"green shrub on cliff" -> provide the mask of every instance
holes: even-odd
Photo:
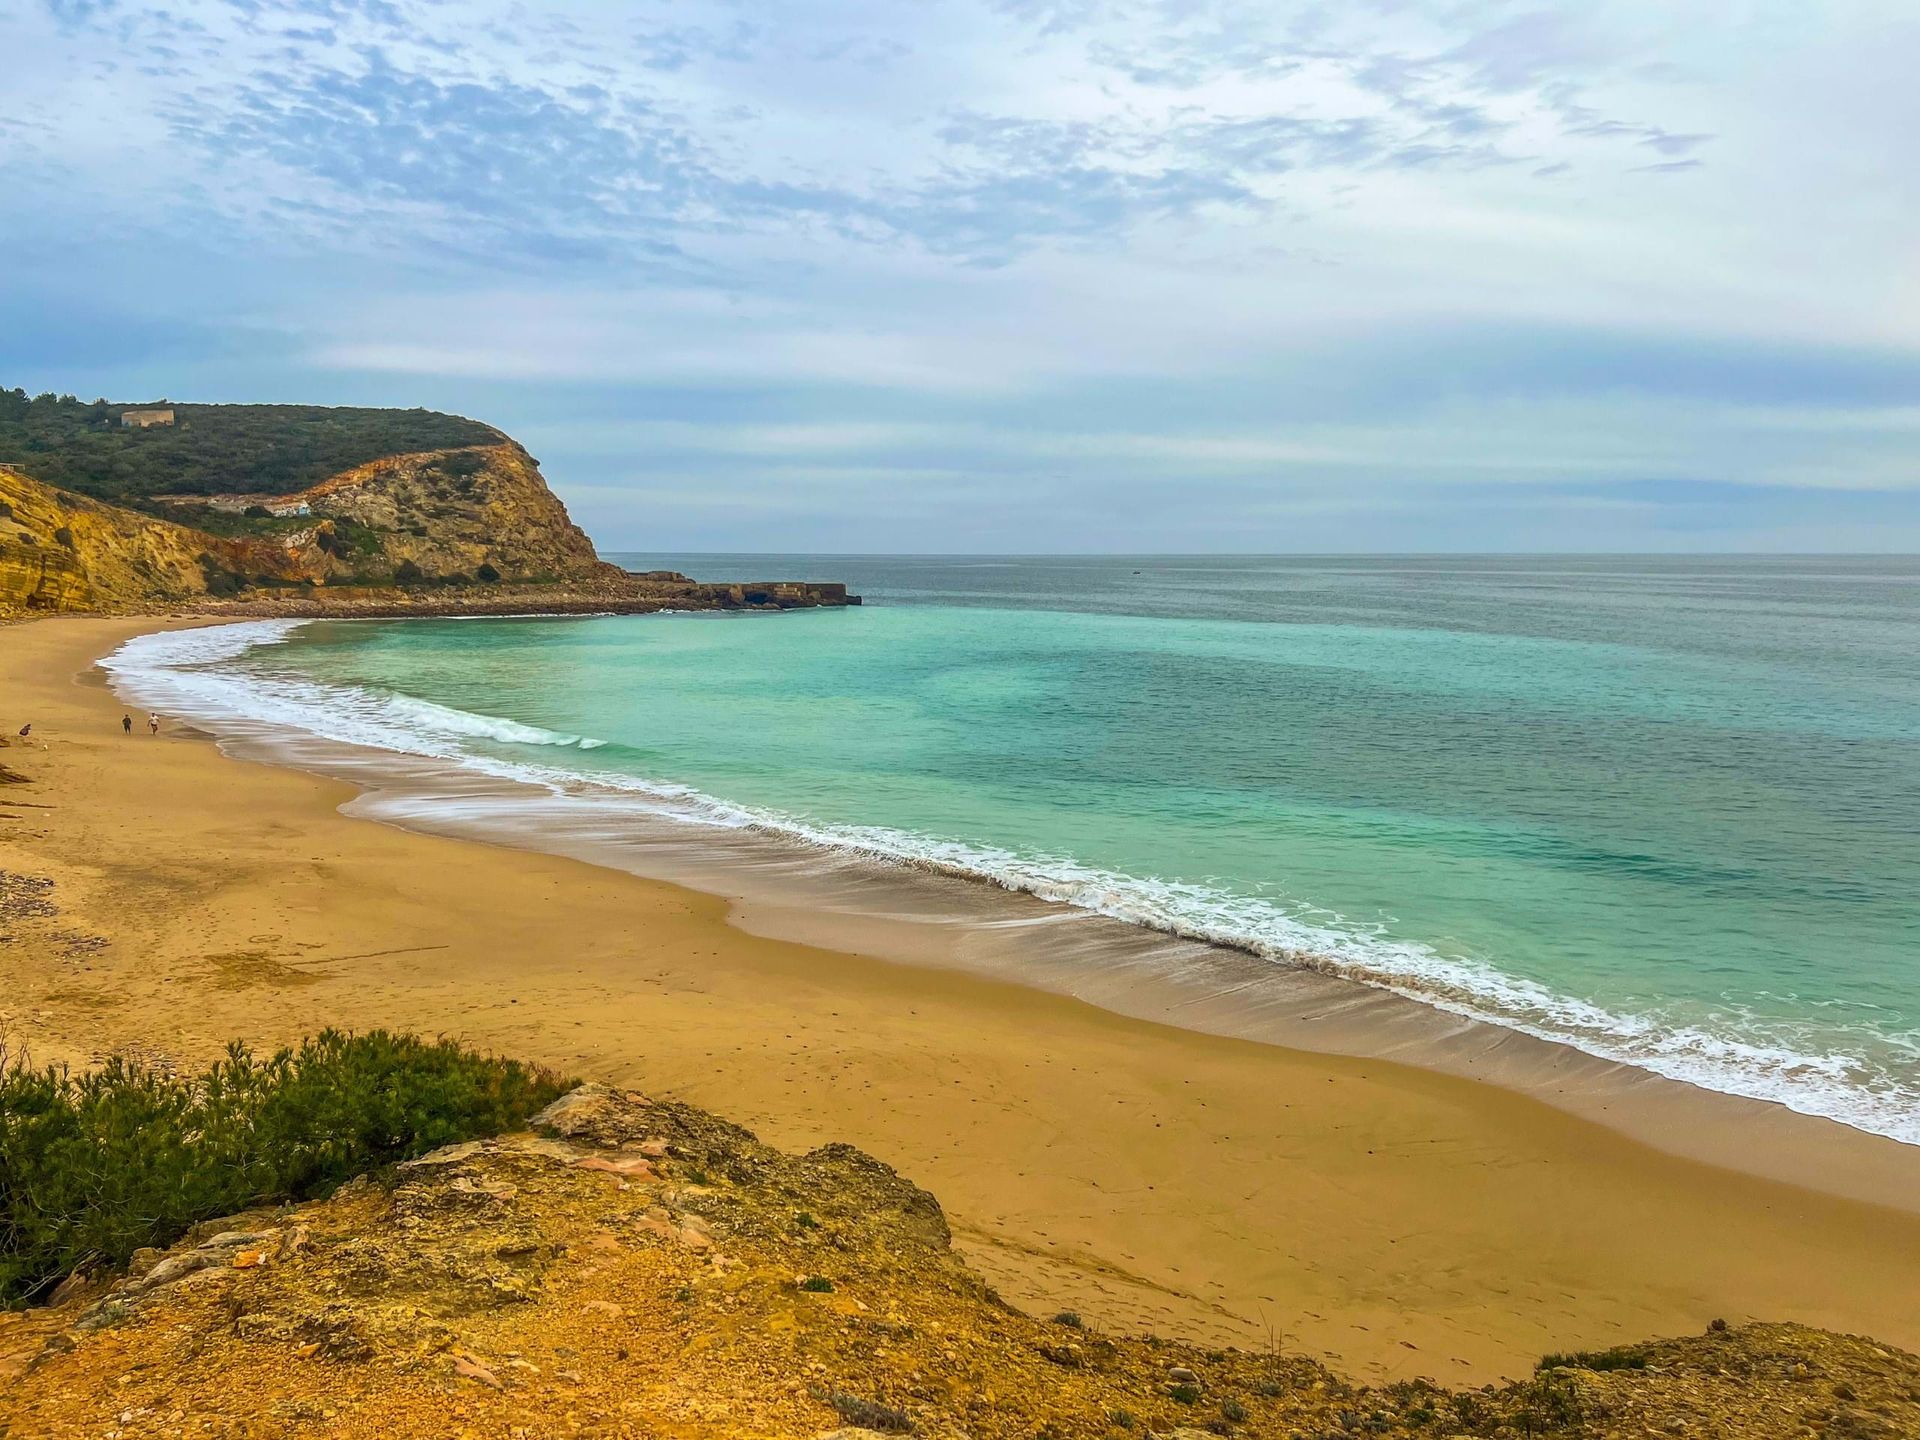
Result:
[[[261,1061],[237,1041],[205,1075],[181,1079],[117,1058],[89,1073],[0,1064],[0,1305],[39,1299],[67,1274],[88,1264],[123,1266],[140,1247],[168,1245],[195,1223],[258,1205],[311,1198],[356,1175],[459,1141],[515,1127],[567,1088],[555,1075],[536,1067],[476,1054],[447,1041],[430,1042],[380,1031],[352,1036],[331,1030]]]

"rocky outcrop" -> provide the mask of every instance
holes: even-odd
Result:
[[[307,490],[292,493],[161,497],[177,509],[217,517],[241,516],[256,522],[243,541],[223,551],[238,568],[232,579],[262,588],[291,585],[368,588],[397,584],[552,584],[623,574],[599,560],[590,539],[570,518],[528,454],[516,443],[503,443],[391,456],[349,469]]]
[[[792,1156],[695,1107],[598,1085],[575,1091],[535,1118],[532,1132],[450,1145],[314,1204],[209,1221],[166,1253],[141,1252],[127,1277],[76,1284],[55,1307],[0,1317],[0,1437],[298,1437],[566,1436],[868,1440],[911,1433],[932,1440],[1311,1438],[1636,1440],[1675,1435],[1744,1440],[1803,1435],[1883,1440],[1920,1435],[1920,1359],[1872,1342],[1792,1325],[1712,1326],[1705,1334],[1552,1358],[1519,1382],[1467,1391],[1421,1381],[1356,1387],[1306,1356],[1207,1349],[1148,1336],[1107,1333],[1076,1314],[1030,1317],[1002,1303],[953,1250],[935,1198],[880,1162],[842,1144]]]
[[[562,502],[551,492],[532,458],[518,444],[506,443],[390,457],[344,472],[307,491],[278,498],[270,508],[293,508],[316,519],[311,539],[302,534],[292,547],[301,550],[302,571],[318,582],[353,575],[371,579],[410,564],[425,578],[478,577],[486,570],[495,581],[539,583],[592,577],[603,570],[621,573],[600,561],[587,534],[572,522]],[[356,535],[368,532],[378,537],[378,557],[356,550]],[[322,546],[321,535],[350,536],[346,542]]]

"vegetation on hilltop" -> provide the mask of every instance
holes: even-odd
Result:
[[[121,412],[143,406],[46,394],[30,398],[24,389],[0,390],[0,463],[15,465],[37,481],[112,502],[151,510],[150,497],[169,494],[286,493],[304,489],[343,471],[386,456],[500,442],[504,437],[491,427],[465,418],[431,411],[294,405],[230,405],[174,404],[175,424],[140,428],[122,426]]]
[[[94,1265],[124,1267],[137,1249],[171,1244],[198,1222],[262,1204],[311,1198],[358,1174],[455,1142],[517,1127],[566,1087],[540,1068],[478,1055],[454,1045],[376,1031],[358,1036],[329,1031],[262,1061],[237,1042],[204,1076],[178,1078],[117,1057],[91,1073],[8,1065],[0,1051],[0,1306],[33,1300],[75,1270]]]

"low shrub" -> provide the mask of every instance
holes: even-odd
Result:
[[[486,457],[469,450],[446,455],[437,461],[434,467],[448,475],[456,477],[470,477],[485,469]]]
[[[258,1205],[310,1199],[358,1175],[453,1142],[515,1127],[567,1088],[557,1076],[536,1067],[476,1054],[451,1043],[377,1031],[355,1036],[330,1030],[261,1061],[238,1042],[201,1077],[174,1077],[119,1058],[86,1073],[0,1062],[0,1305],[37,1300],[69,1273],[87,1265],[123,1266],[140,1247],[169,1245],[195,1223]]]
[[[811,1276],[803,1279],[798,1286],[801,1291],[812,1293],[831,1293],[835,1288],[831,1279],[820,1276]]]
[[[1593,1371],[1634,1370],[1644,1369],[1649,1361],[1646,1351],[1633,1347],[1620,1347],[1608,1350],[1546,1354],[1536,1364],[1536,1372],[1545,1372],[1560,1368],[1575,1368]]]
[[[848,1426],[888,1433],[911,1433],[918,1427],[904,1410],[877,1401],[840,1392],[829,1392],[826,1397],[827,1402]]]

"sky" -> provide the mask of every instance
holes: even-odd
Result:
[[[0,384],[110,398],[430,406],[493,422],[523,442],[603,550],[897,552],[1920,551],[1920,7],[1911,0],[1135,0],[538,0],[0,0]]]

